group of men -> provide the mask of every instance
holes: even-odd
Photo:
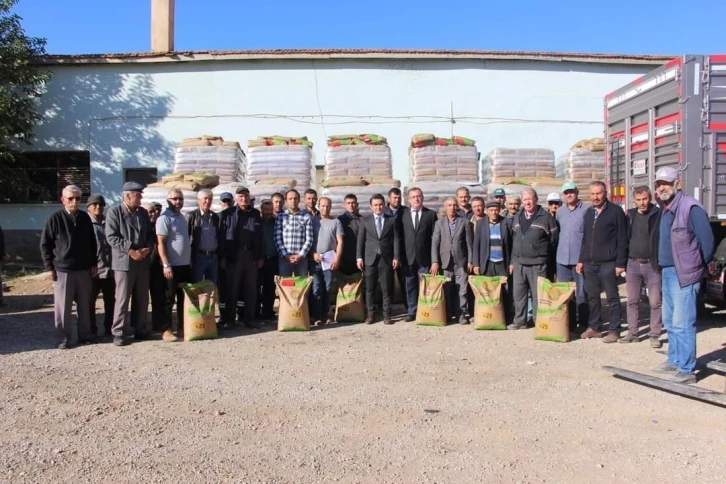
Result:
[[[536,190],[527,186],[517,198],[497,189],[490,200],[471,196],[465,186],[444,202],[441,216],[426,207],[423,190],[411,187],[406,194],[409,204],[404,207],[400,188],[370,198],[371,215],[362,217],[354,193],[344,197],[345,213],[333,219],[331,200],[310,189],[301,194],[294,189],[274,194],[257,208],[246,187],[220,195],[221,213],[212,212],[212,191],[198,192],[198,209],[183,216],[183,192],[170,189],[165,210],[141,202],[143,186],[133,183],[124,184],[122,202],[107,209],[102,196],[89,197],[87,214],[79,210],[81,191],[72,185],[63,189],[63,209],[49,217],[40,243],[44,264],[55,284],[56,316],[60,349],[91,340],[97,334],[94,311],[97,295],[103,291],[106,313],[104,328],[118,346],[147,337],[152,329],[162,330],[164,341],[175,341],[183,336],[181,283],[212,280],[220,290],[221,329],[234,326],[239,305],[245,308],[239,318],[246,327],[258,327],[257,321],[274,318],[275,275],[313,277],[309,311],[314,324],[328,323],[333,275],[364,273],[367,324],[374,324],[376,292],[380,289],[383,324],[393,324],[391,311],[395,277],[402,289],[407,322],[416,318],[420,274],[445,275],[452,281],[446,285],[447,319],[468,325],[474,301],[468,288],[469,274],[508,277],[504,300],[510,330],[527,328],[538,308],[537,278],[576,283],[576,295],[571,304],[571,329],[582,328],[581,338],[603,338],[600,292],[606,292],[608,324],[604,342],[638,342],[639,306],[643,284],[649,289],[651,346],[659,348],[663,320],[669,335],[668,361],[655,370],[672,373],[672,380],[689,383],[694,381],[696,299],[705,269],[713,254],[714,243],[707,215],[697,201],[678,191],[678,171],[670,167],[657,171],[655,189],[660,202],[654,205],[649,186],[634,189],[635,207],[626,213],[608,200],[605,184],[594,180],[589,187],[591,206],[582,204],[576,184],[566,181],[560,194],[549,194],[546,208],[540,206]],[[622,275],[626,275],[628,334],[620,338],[621,313],[617,285]],[[78,328],[74,328],[70,312],[74,299],[78,309]],[[148,294],[152,299],[152,328],[147,321]],[[179,317],[171,318],[175,303]]]

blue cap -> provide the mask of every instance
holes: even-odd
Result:
[[[123,186],[122,191],[127,192],[143,192],[144,188],[141,184],[134,182],[126,182]]]
[[[506,191],[502,188],[498,188],[494,190],[493,195],[495,197],[505,197],[506,195]]]

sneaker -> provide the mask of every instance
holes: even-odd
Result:
[[[684,384],[692,384],[696,383],[697,379],[695,374],[683,373],[685,372],[677,371],[671,375],[668,379],[668,381]]]
[[[415,319],[415,314],[414,316],[410,315],[407,315],[405,319],[405,322],[414,322],[416,318]]]
[[[602,338],[602,334],[601,332],[588,327],[588,329],[581,335],[581,339]]]
[[[667,362],[661,364],[651,368],[651,371],[656,373],[667,374],[672,374],[677,371],[677,368]]]
[[[513,323],[508,325],[507,326],[507,330],[518,330],[527,329],[527,327],[526,323],[524,324],[517,324]]]
[[[164,332],[162,336],[162,340],[166,342],[175,342],[179,341],[179,340],[178,336],[173,333],[169,330],[168,330]]]
[[[128,344],[126,340],[123,337],[115,336],[113,340],[113,345],[118,346],[124,346]]]
[[[662,343],[658,337],[650,337],[649,339],[651,348],[658,349],[662,347]]]
[[[609,331],[607,335],[603,340],[603,343],[607,343],[608,344],[617,342],[620,338],[619,333],[618,331]]]
[[[635,343],[639,342],[639,338],[637,336],[630,334],[625,335],[627,336],[622,337],[619,341],[619,343]]]

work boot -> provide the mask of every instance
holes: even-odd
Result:
[[[588,327],[588,329],[581,335],[581,339],[602,338],[602,334],[601,332]]]
[[[618,343],[635,343],[639,342],[639,338],[636,336],[631,334],[627,334],[627,335],[620,339]]]
[[[512,323],[512,324],[507,325],[507,330],[520,330],[527,329],[527,323],[521,324]]]
[[[651,368],[651,371],[656,373],[667,374],[672,374],[677,371],[677,368],[673,365],[667,362],[665,362],[661,364]]]
[[[676,371],[675,373],[668,378],[669,381],[677,383],[686,384],[692,384],[696,383],[697,379],[696,375],[694,374],[685,373],[680,371]]]
[[[459,324],[462,325],[469,325],[470,323],[470,319],[464,316],[461,316],[459,319]]]
[[[660,337],[650,337],[649,339],[651,348],[658,349],[662,347],[662,343],[659,338]]]
[[[610,331],[607,336],[603,339],[603,342],[608,344],[617,342],[619,339],[619,332],[617,331]]]

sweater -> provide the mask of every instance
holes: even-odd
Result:
[[[53,270],[62,272],[90,270],[92,266],[96,266],[97,258],[97,245],[91,218],[86,212],[78,211],[74,217],[64,208],[51,214],[46,223],[41,236],[40,249],[44,267],[47,272]]]

